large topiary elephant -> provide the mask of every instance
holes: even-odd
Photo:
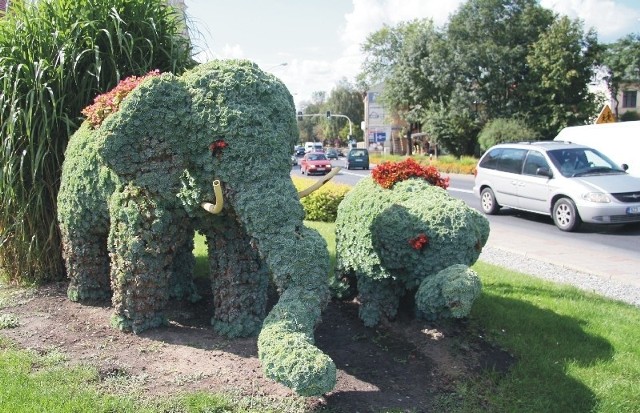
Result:
[[[207,238],[214,299],[213,326],[217,332],[232,337],[258,334],[258,352],[267,375],[304,395],[318,395],[329,391],[335,386],[336,370],[333,361],[313,345],[313,330],[329,297],[326,277],[329,271],[329,258],[325,242],[318,233],[303,226],[304,212],[290,177],[290,154],[298,134],[292,97],[281,82],[248,61],[216,61],[201,65],[179,77],[167,73],[145,79],[124,98],[117,93],[110,95],[106,107],[115,102],[117,109],[99,125],[86,121],[70,140],[64,163],[58,205],[64,255],[70,280],[67,296],[76,302],[112,297],[114,327],[135,332],[165,324],[164,310],[170,298],[192,298],[195,293],[191,279],[194,266],[193,239],[195,229]],[[279,300],[265,319],[269,276],[280,292]]]

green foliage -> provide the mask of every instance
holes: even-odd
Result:
[[[413,178],[395,184],[392,190],[383,189],[369,177],[359,182],[340,205],[336,222],[336,277],[356,278],[362,306],[359,314],[366,325],[375,325],[381,316],[393,317],[397,308],[399,299],[408,292],[414,293],[425,279],[454,264],[470,265],[476,261],[488,238],[489,222],[479,213],[451,196],[444,190],[421,179]],[[425,242],[416,242],[423,234],[426,238]]]
[[[640,82],[640,34],[630,34],[613,43],[606,45],[603,55],[603,62],[608,72],[606,79],[611,96],[616,100],[616,107],[612,108],[617,116],[617,106],[620,102],[617,101],[621,87],[626,83],[632,82],[636,83]]]
[[[361,92],[353,85],[349,83],[346,79],[342,79],[330,93],[324,109],[326,109],[319,113],[324,113],[328,110],[335,114],[339,114],[347,116],[351,122],[351,130],[356,140],[363,141],[363,132],[359,126],[363,120],[364,110],[364,104]],[[347,144],[349,132],[349,120],[339,117],[332,117],[330,121],[326,122],[323,139],[326,145],[332,145],[339,144],[343,146]]]
[[[302,204],[305,212],[305,219],[312,221],[327,222],[335,222],[337,214],[338,207],[347,193],[351,190],[351,186],[328,182],[320,188],[309,195],[301,199]],[[298,191],[302,190],[312,185],[316,181],[306,178],[292,177],[292,181]]]
[[[85,124],[71,139],[63,173],[59,201],[60,221],[65,257],[70,278],[69,296],[82,301],[113,293],[113,327],[139,332],[165,323],[164,307],[170,298],[193,298],[194,230],[206,236],[215,309],[211,324],[218,333],[231,337],[254,335],[263,327],[259,340],[259,355],[264,364],[265,374],[308,396],[329,392],[335,384],[335,364],[313,344],[313,330],[328,299],[329,258],[325,243],[317,232],[303,227],[304,212],[290,178],[290,151],[297,137],[292,96],[281,82],[248,61],[213,61],[199,66],[179,77],[167,73],[144,80],[123,99],[117,112],[109,114],[94,131]],[[212,215],[200,207],[201,202],[219,202],[211,186],[214,179],[222,183],[224,206],[220,214]],[[282,295],[265,320],[267,289],[270,276]],[[261,147],[271,155],[266,159],[255,155],[255,147]]]
[[[569,20],[566,16],[557,19],[540,36],[532,45],[526,59],[530,71],[528,81],[536,84],[536,88],[530,87],[529,96],[529,122],[538,132],[543,139],[551,139],[564,127],[584,123],[598,111],[595,95],[589,92],[588,86],[593,74],[592,70],[600,52],[595,32],[592,30],[584,34],[582,22]]]
[[[478,137],[478,142],[482,152],[497,144],[502,143],[514,142],[531,141],[537,140],[536,133],[521,120],[513,118],[509,119],[498,118],[492,120],[485,125]]]
[[[640,120],[640,115],[638,112],[634,111],[627,111],[620,116],[620,121],[622,122],[631,121],[635,121]]]
[[[594,113],[594,98],[587,90],[593,64],[597,63],[600,50],[593,32],[584,32],[580,23],[555,15],[535,0],[468,0],[460,6],[443,27],[439,28],[427,19],[401,23],[393,27],[386,26],[369,36],[362,47],[366,54],[360,78],[370,85],[384,83],[383,100],[390,110],[407,122],[418,122],[440,146],[456,156],[475,154],[478,134],[485,123],[493,119],[520,117],[543,138],[551,137],[569,123],[582,123]]]
[[[18,317],[14,314],[9,313],[7,314],[0,314],[0,330],[2,329],[13,328],[18,327],[20,324]]]
[[[417,292],[415,301],[417,311],[420,317],[427,319],[450,318],[462,318],[468,316],[475,301],[481,294],[481,281],[475,271],[462,264],[456,264],[442,270],[433,276],[424,279]]]
[[[135,2],[128,0],[42,0],[35,2],[12,1],[10,12],[0,20],[0,125],[0,166],[3,172],[0,176],[0,267],[12,281],[33,281],[59,278],[64,275],[56,217],[56,200],[64,151],[70,135],[78,128],[80,112],[96,95],[109,89],[126,76],[144,74],[151,70],[179,72],[192,65],[189,42],[181,35],[184,26],[179,15],[162,0]]]

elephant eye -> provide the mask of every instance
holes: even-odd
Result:
[[[211,152],[213,157],[214,156],[218,156],[222,154],[222,151],[229,145],[222,139],[218,139],[209,145],[209,149]]]

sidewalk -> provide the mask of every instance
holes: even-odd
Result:
[[[553,264],[572,270],[595,275],[602,279],[615,281],[624,284],[640,287],[640,252],[635,255],[604,246],[585,246],[585,242],[578,245],[573,245],[562,242],[532,243],[531,239],[523,236],[514,230],[493,227],[487,245],[487,246],[507,251],[517,256],[522,256]]]

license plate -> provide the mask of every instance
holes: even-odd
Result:
[[[629,207],[626,209],[626,213],[629,214],[640,214],[640,206],[635,206],[633,207]]]

